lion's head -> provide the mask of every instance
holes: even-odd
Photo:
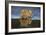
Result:
[[[20,16],[21,14],[20,25],[22,26],[26,26],[27,27],[30,23],[31,25],[32,19],[32,11],[27,9],[23,9],[22,8],[21,12]]]

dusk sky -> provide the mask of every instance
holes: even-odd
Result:
[[[32,20],[40,20],[40,7],[24,7],[16,6],[12,6],[11,9],[11,18],[14,19],[20,18],[20,13],[21,9],[25,9],[24,8],[28,9],[32,11]]]

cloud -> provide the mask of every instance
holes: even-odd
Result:
[[[38,17],[33,17],[32,20],[40,20],[40,18]]]
[[[18,19],[22,17],[18,16],[12,15],[11,18],[14,19]]]
[[[12,16],[11,18],[14,19],[20,19],[22,17],[13,15]],[[32,17],[32,20],[40,20],[40,17],[34,16],[36,17]]]

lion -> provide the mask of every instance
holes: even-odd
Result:
[[[20,25],[26,27],[30,24],[31,24],[32,20],[32,11],[27,9],[22,9],[20,14],[21,16],[20,21]]]

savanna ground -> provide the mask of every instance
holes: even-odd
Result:
[[[20,27],[19,24],[20,26],[19,19],[11,19],[11,25],[12,29],[17,28],[26,28],[26,27]],[[28,28],[39,28],[40,26],[40,20],[32,20],[32,22],[29,27],[27,27]]]

